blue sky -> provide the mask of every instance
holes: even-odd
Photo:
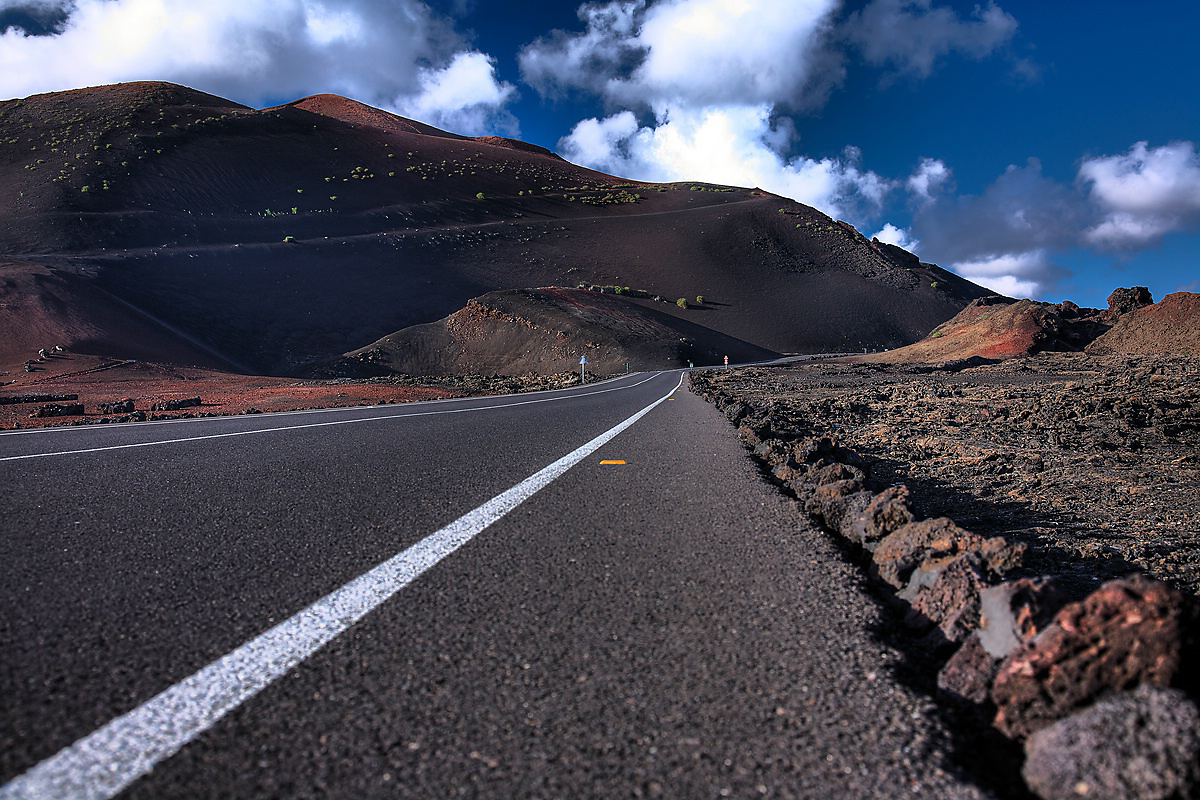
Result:
[[[633,0],[533,3],[450,0],[0,0],[0,98],[136,79],[172,80],[260,108],[318,92],[336,92],[461,133],[513,135],[552,148],[571,160],[628,177],[652,180],[704,180],[765,188],[809,204],[1003,293],[1100,307],[1115,286],[1147,285],[1156,298],[1177,290],[1200,291],[1200,71],[1191,40],[1200,28],[1200,4],[1187,0],[974,3],[919,0]]]

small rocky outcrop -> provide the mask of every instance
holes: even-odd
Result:
[[[1026,760],[1022,772],[1028,786],[1045,800],[1065,800],[1085,797],[1100,800],[1163,800],[1200,797],[1200,710],[1183,692],[1143,685],[1131,692],[1116,694],[1031,735],[1025,744]]]
[[[166,399],[155,402],[151,407],[151,411],[173,411],[202,406],[202,399],[198,397],[175,399]]]
[[[23,394],[19,395],[0,396],[0,405],[42,403],[46,403],[78,400],[78,394]]]
[[[131,413],[135,410],[133,399],[126,398],[121,400],[109,403],[98,403],[98,409],[99,413],[107,415],[114,414],[127,414]]]
[[[81,403],[49,403],[36,408],[30,415],[31,418],[46,418],[84,415],[84,405]]]
[[[1131,287],[1129,288],[1117,288],[1107,297],[1108,308],[1103,315],[1110,321],[1114,321],[1120,316],[1153,304],[1153,299],[1147,287]]]
[[[1159,355],[1200,354],[1200,293],[1178,292],[1166,296],[1157,304],[1143,306],[1121,313],[1109,330],[1088,345],[1085,351],[1092,355]]]

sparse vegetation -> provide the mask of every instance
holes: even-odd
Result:
[[[696,302],[699,306],[704,304],[704,299],[703,295],[697,295],[696,298]]]
[[[682,309],[687,309],[689,306],[687,299],[685,297],[681,297],[677,299],[675,304]]]

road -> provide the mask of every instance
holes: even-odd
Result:
[[[641,374],[561,392],[392,406],[0,434],[0,653],[0,797],[771,797],[983,796],[953,769],[932,701],[901,681],[900,655],[870,631],[887,623],[835,546],[759,475],[727,422],[672,373]]]

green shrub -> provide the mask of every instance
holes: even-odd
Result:
[[[938,281],[933,281],[930,285],[932,289],[936,289],[938,288],[940,284]]]
[[[295,236],[290,235],[286,235],[283,240],[284,243],[292,243],[296,242]]]
[[[687,298],[681,297],[677,299],[676,304],[679,308],[684,309],[688,309],[688,303]]]
[[[696,298],[696,303],[699,305],[703,305],[704,301],[704,299],[703,295],[697,295]]]
[[[485,200],[487,198],[486,197],[484,192],[479,192],[475,195],[477,199],[481,200]]]

